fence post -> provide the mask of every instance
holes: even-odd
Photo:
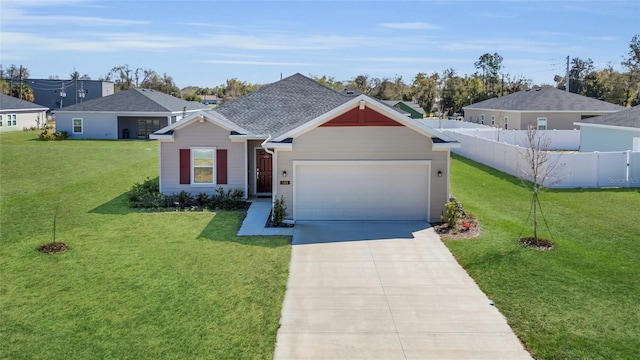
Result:
[[[626,152],[625,150],[626,156],[626,169],[625,173],[626,177],[626,187],[631,187],[630,178],[630,154],[631,150],[627,150]]]

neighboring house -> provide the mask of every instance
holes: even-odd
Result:
[[[590,117],[604,115],[624,110],[624,107],[553,88],[534,88],[487,100],[463,107],[465,121],[508,129],[515,129],[526,130],[530,124],[542,130],[556,129],[560,130],[577,129],[574,123]]]
[[[425,117],[425,111],[419,105],[412,102],[407,101],[395,100],[386,100],[382,102],[399,109],[407,113],[411,118],[416,119],[421,119]]]
[[[601,151],[599,152],[616,151],[640,151],[640,105],[636,107],[611,114],[603,116],[588,118],[574,124],[580,127],[580,151],[584,152]]]
[[[147,139],[149,134],[173,123],[194,112],[209,108],[201,103],[186,101],[158,91],[147,89],[135,88],[118,92],[112,95],[88,101],[59,110],[54,110],[57,131],[66,131],[73,139]]]
[[[334,91],[298,73],[208,111],[198,112],[149,136],[160,141],[160,188],[163,193],[175,193],[183,190],[192,193],[213,193],[218,186],[241,189],[250,196],[268,196],[274,199],[282,196],[287,207],[287,220],[416,220],[439,221],[449,196],[449,149],[460,146],[456,141],[368,96]]]
[[[218,103],[218,99],[217,95],[196,95],[200,97],[201,101],[202,104],[209,105],[217,105]]]
[[[46,113],[48,109],[42,106],[20,99],[0,93],[0,132],[19,130],[23,130],[23,128],[40,127],[44,126],[47,118]]]
[[[110,81],[96,80],[74,80],[28,79],[23,82],[32,88],[34,96],[34,103],[53,109],[58,109],[81,103],[98,98],[114,94],[114,83]]]

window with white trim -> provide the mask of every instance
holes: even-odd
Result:
[[[547,130],[547,118],[540,117],[538,118],[537,119],[537,130]]]
[[[8,127],[12,127],[17,126],[17,115],[15,114],[7,114],[6,117],[6,126]]]
[[[216,179],[215,178],[216,171],[215,170],[216,148],[191,148],[191,177],[193,185],[208,185],[215,184]]]
[[[83,119],[81,118],[74,118],[72,119],[73,129],[73,134],[82,134],[83,132]]]
[[[491,125],[494,126],[495,124],[495,115],[491,115]]]
[[[508,129],[508,120],[509,120],[508,116],[504,116],[504,129]]]

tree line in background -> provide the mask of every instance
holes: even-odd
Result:
[[[397,75],[393,78],[375,78],[365,74],[356,76],[348,81],[340,81],[330,76],[311,76],[319,83],[339,91],[351,89],[381,100],[397,100],[414,101],[428,113],[452,114],[460,112],[464,106],[491,98],[502,96],[531,88],[532,80],[520,75],[514,75],[502,72],[503,57],[497,53],[484,53],[474,64],[476,71],[472,74],[458,75],[454,68],[445,69],[440,73],[436,72],[430,73],[422,72],[415,75],[410,84],[405,83],[402,77]],[[614,70],[612,63],[598,70],[591,59],[571,58],[568,76],[570,92],[625,106],[634,106],[640,104],[640,34],[632,36],[628,51],[621,64],[625,71],[621,72]],[[115,92],[137,87],[155,90],[188,100],[200,102],[202,95],[215,95],[222,103],[259,89],[263,85],[249,83],[233,78],[229,79],[223,84],[213,87],[189,86],[179,90],[172,77],[165,73],[161,75],[152,69],[133,68],[126,64],[113,68],[98,80],[114,81]],[[33,102],[33,90],[23,81],[30,77],[27,67],[12,65],[5,69],[0,64],[0,92]],[[556,88],[565,90],[567,76],[557,74],[554,78]],[[70,75],[71,80],[91,80],[87,74],[81,75],[75,70]],[[553,87],[549,84],[539,84],[543,87]],[[55,75],[49,79],[59,79]]]

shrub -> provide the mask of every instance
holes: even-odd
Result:
[[[66,131],[57,132],[53,132],[51,128],[48,125],[47,128],[39,133],[38,135],[39,139],[44,141],[57,140],[66,140],[70,137]]]
[[[458,202],[454,197],[451,197],[449,201],[445,205],[445,213],[441,216],[442,220],[446,223],[448,227],[452,229],[456,229],[456,225],[460,218],[464,218],[466,215],[464,211],[462,203]]]
[[[161,198],[162,196],[159,191],[159,178],[151,179],[147,178],[143,183],[135,183],[130,190],[128,195],[130,207],[135,208],[154,208],[161,207]]]
[[[203,192],[199,193],[194,196],[184,190],[176,194],[161,194],[159,190],[159,178],[149,179],[148,177],[143,183],[135,183],[129,191],[128,196],[130,207],[135,208],[158,209],[158,208],[171,209],[191,209],[196,207],[200,209],[207,208],[214,210],[234,210],[243,209],[245,204],[243,200],[244,192],[238,189],[232,189],[225,191],[222,187],[218,187],[215,194],[210,196]]]
[[[230,189],[225,191],[222,187],[218,187],[215,194],[211,196],[208,205],[209,208],[213,210],[215,209],[226,210],[236,210],[241,209],[244,205],[243,196],[244,198],[244,191],[239,189]]]
[[[273,223],[277,226],[281,226],[283,223],[286,213],[287,207],[284,200],[284,197],[281,195],[279,198],[277,197],[274,202],[273,207],[273,214],[272,219]]]

